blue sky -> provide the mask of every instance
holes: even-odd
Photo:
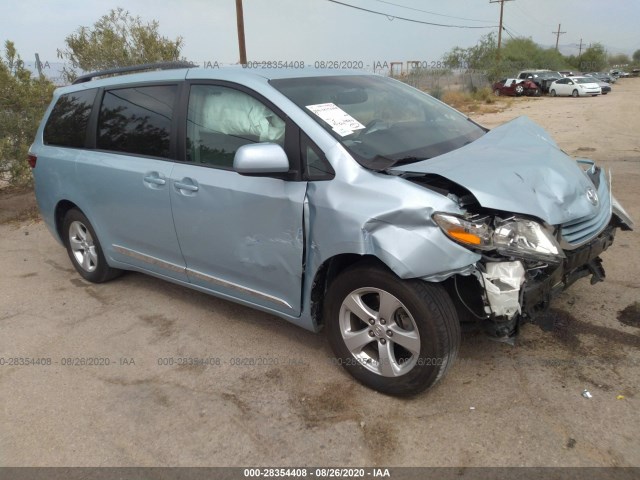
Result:
[[[453,46],[472,46],[481,35],[497,29],[469,29],[445,28],[406,22],[394,17],[399,16],[429,22],[474,26],[497,26],[500,5],[486,0],[339,0],[346,3],[389,14],[389,18],[349,8],[324,0],[243,0],[248,60],[353,60],[369,62],[377,61],[438,60]],[[158,19],[162,34],[170,37],[183,36],[185,43],[183,53],[188,59],[199,63],[206,62],[236,63],[238,59],[235,7],[235,0],[119,0],[0,0],[0,40],[13,40],[24,60],[32,60],[36,51],[43,61],[56,61],[56,49],[64,47],[64,38],[82,25],[89,26],[110,9],[120,6],[145,20]],[[530,37],[540,44],[555,45],[553,32],[560,22],[565,33],[559,38],[563,53],[577,53],[578,42],[602,42],[611,53],[631,53],[640,47],[640,2],[636,0],[516,0],[505,3],[504,23],[512,35]],[[402,8],[391,3],[411,7]],[[410,8],[433,12],[421,12]]]

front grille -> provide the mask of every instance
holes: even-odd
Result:
[[[612,209],[610,195],[606,181],[601,181],[598,190],[597,188],[599,201],[598,208],[595,214],[580,218],[564,224],[561,227],[561,234],[564,241],[571,246],[578,246],[586,242],[601,232],[609,224]]]

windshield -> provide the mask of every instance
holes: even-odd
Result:
[[[543,72],[539,74],[540,78],[546,79],[555,78],[562,78],[562,75],[558,72]]]
[[[431,158],[464,146],[482,136],[486,132],[462,114],[429,96],[400,82],[382,76],[366,75],[343,75],[272,80],[270,84],[294,102],[337,139],[354,157],[362,165],[373,170],[384,170],[393,166]]]
[[[597,83],[597,80],[594,78],[574,78],[574,81],[579,84],[584,84]]]

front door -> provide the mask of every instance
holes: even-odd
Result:
[[[186,162],[175,165],[171,177],[171,198],[175,226],[190,282],[227,296],[291,315],[299,315],[301,304],[302,272],[304,245],[303,220],[303,204],[306,193],[306,182],[276,178],[240,175],[232,169],[235,152],[240,146],[251,143],[268,142],[285,146],[285,121],[283,116],[250,93],[222,85],[192,85],[190,89],[186,133]]]

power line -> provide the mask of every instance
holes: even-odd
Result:
[[[505,25],[503,25],[503,30],[513,39],[521,38],[525,38],[525,37],[514,30],[512,29],[514,28],[509,28]]]
[[[528,20],[532,20],[540,24],[540,25],[547,26],[548,24],[541,21],[531,15],[523,9],[517,4],[514,4],[518,10],[520,10],[525,16]]]
[[[438,16],[456,19],[465,20],[484,23],[493,23],[492,21],[475,19],[453,16],[420,9],[402,5],[391,2],[384,0],[374,0],[385,4],[386,4],[414,11],[416,11],[433,15]]]
[[[507,27],[506,25],[503,24],[503,28],[506,30],[508,28],[509,31],[514,34],[518,37],[524,37],[526,36],[522,34],[511,27]]]
[[[429,22],[397,16],[352,5],[334,0],[326,0],[330,2],[358,10],[363,11],[370,13],[387,17],[387,19],[392,20],[396,19],[409,22],[428,25],[435,26],[450,28],[482,29],[485,28],[494,28],[498,27],[494,25],[490,26],[476,26],[458,25],[444,24]]]
[[[503,27],[505,32],[512,38],[510,39],[514,39],[517,38],[513,36],[507,27]]]

